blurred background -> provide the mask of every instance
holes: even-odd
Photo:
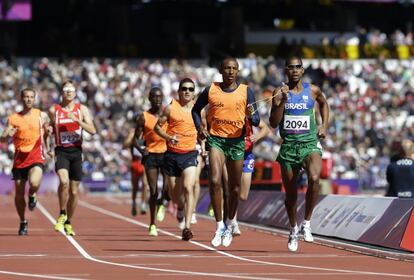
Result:
[[[298,55],[304,58],[305,80],[320,86],[326,95],[332,111],[328,138],[323,144],[325,151],[323,192],[328,193],[384,193],[387,187],[385,171],[391,157],[397,153],[399,142],[404,138],[414,139],[414,62],[413,27],[414,1],[403,0],[363,1],[308,0],[300,1],[278,0],[237,1],[225,0],[120,0],[116,1],[102,0],[0,0],[0,101],[1,131],[9,114],[19,109],[19,90],[28,85],[38,90],[38,106],[45,110],[59,99],[58,87],[63,80],[70,79],[76,81],[79,100],[91,108],[99,133],[93,137],[85,135],[85,185],[100,182],[100,189],[115,192],[129,190],[130,151],[122,149],[122,144],[137,115],[148,108],[148,90],[154,86],[159,86],[164,90],[166,104],[175,97],[179,80],[187,76],[196,81],[199,92],[213,81],[220,81],[216,63],[229,55],[239,58],[241,70],[241,82],[247,83],[255,92],[257,100],[265,98],[284,80],[283,60],[290,55]],[[266,140],[254,147],[258,162],[254,178],[269,187],[281,186],[273,163],[281,142],[277,132],[273,130]],[[1,142],[0,172],[9,183],[12,164],[13,146]],[[261,117],[268,122],[270,103],[259,102]],[[53,163],[49,164],[49,171],[53,171]]]

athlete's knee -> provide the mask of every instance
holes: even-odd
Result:
[[[70,190],[70,195],[73,196],[77,196],[78,194],[78,188],[76,187],[72,187]]]
[[[230,191],[230,195],[236,196],[238,197],[240,193],[240,186],[236,186],[238,185],[234,186],[231,188],[230,187],[229,193]]]
[[[214,187],[215,188],[220,188],[221,186],[221,178],[218,176],[212,176],[210,179],[210,186]]]
[[[240,192],[239,197],[239,199],[243,201],[247,201],[248,197],[248,194],[244,192]]]
[[[69,179],[64,178],[66,179],[61,179],[60,181],[59,188],[62,190],[67,190],[69,187],[69,183],[70,183]]]
[[[308,184],[312,186],[312,185],[319,184],[320,174],[317,172],[310,172],[310,174],[308,176]]]

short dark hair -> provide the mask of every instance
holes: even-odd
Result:
[[[285,67],[289,65],[292,60],[299,60],[302,65],[303,63],[301,57],[297,56],[292,56],[288,57],[285,61]]]
[[[23,98],[24,93],[29,91],[33,92],[36,97],[37,93],[38,92],[34,91],[36,90],[30,87],[25,87],[27,88],[23,88],[20,92],[20,97]]]
[[[160,91],[162,94],[162,91],[160,87],[152,87],[149,92],[149,96],[150,96],[157,92],[158,91]]]
[[[224,62],[227,61],[231,60],[236,62],[239,67],[239,64],[236,58],[232,57],[228,57],[226,58],[225,58],[220,62],[219,69],[222,69],[224,65]]]
[[[195,84],[193,80],[187,77],[183,79],[182,79],[179,84],[179,89],[181,89],[182,84],[187,83],[192,83],[195,87]]]

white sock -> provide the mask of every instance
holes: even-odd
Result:
[[[221,230],[225,229],[225,225],[223,221],[223,220],[216,222],[216,228],[217,230]]]
[[[291,227],[291,228],[290,232],[293,233],[297,234],[299,231],[299,229],[296,223],[294,227]]]
[[[227,220],[226,224],[229,225],[233,225],[237,224],[237,222],[236,218],[232,218],[234,219],[227,219]]]
[[[302,226],[305,227],[310,227],[310,220],[305,220],[302,222]]]

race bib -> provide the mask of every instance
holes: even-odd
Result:
[[[80,141],[81,139],[81,131],[66,131],[60,133],[60,138],[61,144],[72,144]]]
[[[308,133],[310,130],[310,116],[299,116],[285,115],[284,120],[283,127],[287,134],[301,134]]]

